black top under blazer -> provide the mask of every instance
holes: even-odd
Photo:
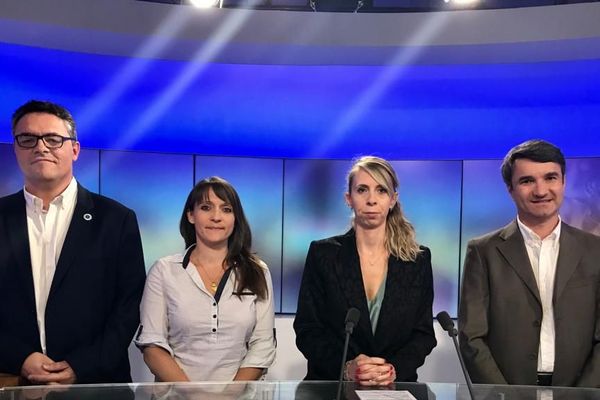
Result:
[[[131,382],[128,347],[139,322],[139,305],[145,281],[145,272],[141,241],[137,221],[133,211],[110,199],[90,192],[78,185],[77,201],[56,268],[47,302],[45,320],[47,355],[55,361],[67,361],[76,374],[78,383]],[[33,352],[41,352],[32,274],[25,201],[23,190],[0,199],[0,372],[18,374],[26,357]]]
[[[338,380],[344,340],[344,320],[348,309],[355,306],[360,312],[361,316],[350,340],[347,360],[353,359],[360,354],[382,357],[395,366],[397,381],[417,381],[417,369],[424,363],[425,358],[436,345],[432,315],[433,285],[430,250],[423,246],[415,262],[406,262],[394,257],[389,257],[385,293],[375,335],[373,335],[362,277],[354,229],[346,234],[312,242],[309,249],[303,274],[294,326],[297,346],[308,361],[307,380]]]

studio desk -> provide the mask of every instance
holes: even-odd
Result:
[[[151,383],[51,386],[7,387],[0,390],[0,400],[35,400],[39,399],[76,400],[233,400],[334,400],[337,392],[337,382],[260,381],[258,382],[212,383]],[[474,400],[511,400],[516,399],[539,400],[577,400],[600,399],[600,389],[552,388],[543,388],[531,386],[508,386],[474,385]],[[370,394],[370,399],[411,399],[407,392],[417,400],[471,400],[466,385],[443,383],[398,383],[393,386]],[[370,389],[347,382],[343,387],[341,398],[347,400],[359,400],[368,394],[361,391]]]

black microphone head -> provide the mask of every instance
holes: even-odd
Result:
[[[438,313],[436,317],[439,323],[444,330],[450,334],[455,334],[454,322],[446,311],[442,311]]]
[[[360,317],[360,312],[356,307],[355,309],[354,307],[349,309],[346,315],[345,322],[345,332],[349,334],[352,334],[354,328],[358,321]]]
[[[358,322],[360,318],[360,312],[357,308],[351,307],[348,311],[346,315],[345,322],[346,324],[351,323],[353,324],[351,325],[356,325]]]

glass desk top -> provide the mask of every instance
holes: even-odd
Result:
[[[254,382],[217,383],[213,382],[183,383],[148,383],[54,386],[9,387],[0,389],[0,400],[27,400],[46,399],[69,400],[73,399],[90,400],[108,399],[113,400],[281,400],[293,399],[298,400],[334,400],[337,392],[337,382],[317,382],[261,381]],[[475,400],[585,400],[600,399],[600,389],[556,388],[543,388],[532,386],[508,386],[474,385]],[[465,384],[432,383],[397,383],[390,388],[378,389],[377,398],[389,399],[392,391],[408,391],[416,400],[469,400],[470,396]],[[362,387],[345,381],[342,393],[342,400],[360,400],[358,392],[372,388]]]

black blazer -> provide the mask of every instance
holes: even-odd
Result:
[[[139,321],[139,304],[144,287],[145,272],[140,234],[134,212],[111,199],[91,193],[79,185],[74,213],[61,252],[47,302],[45,319],[47,355],[55,361],[66,360],[76,373],[78,383],[131,382],[128,354],[128,347]],[[20,192],[0,199],[0,371],[18,374],[26,357],[33,352],[42,352],[37,323],[24,194]]]
[[[415,262],[405,262],[393,257],[389,259],[385,294],[375,335],[373,335],[360,267],[354,231],[350,230],[347,234],[311,243],[305,266],[299,295],[297,312],[294,324],[297,346],[308,360],[307,380],[338,380],[344,339],[344,319],[349,308],[356,307],[362,314],[350,340],[347,360],[353,359],[361,353],[371,356],[383,357],[395,367],[398,381],[417,381],[416,369],[424,363],[424,359],[436,345],[432,313],[433,289],[430,249],[424,247]]]

